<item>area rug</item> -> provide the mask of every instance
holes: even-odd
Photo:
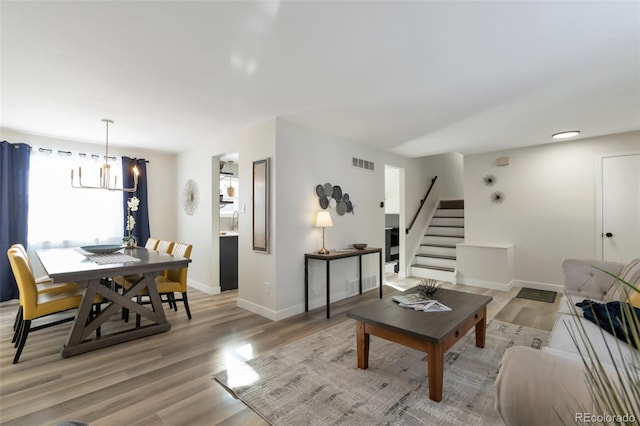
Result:
[[[378,425],[382,424],[405,425],[503,425],[494,407],[495,395],[494,384],[502,355],[509,346],[520,345],[540,348],[547,343],[549,332],[492,320],[487,328],[485,349],[475,347],[475,334],[473,330],[445,354],[443,400],[439,403],[428,399],[427,354],[372,336],[370,344],[369,369],[360,371],[356,366],[355,321],[349,319],[337,325],[232,367],[215,375],[215,379],[272,425]]]
[[[516,297],[526,299],[550,303],[554,303],[557,293],[552,291],[541,290],[523,287],[519,292]]]

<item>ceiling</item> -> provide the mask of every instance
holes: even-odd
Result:
[[[116,121],[110,129],[110,144],[177,152],[204,144],[276,116],[335,136],[410,157],[456,151],[466,154],[553,142],[549,135],[562,130],[580,129],[584,138],[640,129],[640,2],[480,1],[312,1],[232,2],[196,1],[120,2],[68,1],[26,2],[1,0],[1,27],[0,126],[7,129],[77,141],[104,143],[103,117]]]

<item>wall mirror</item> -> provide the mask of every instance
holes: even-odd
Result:
[[[253,162],[253,250],[268,253],[269,251],[269,192],[270,158],[264,159]]]

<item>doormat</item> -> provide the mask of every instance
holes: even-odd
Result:
[[[528,288],[525,287],[520,290],[516,297],[518,298],[527,299],[549,303],[554,303],[557,294],[556,292],[536,289]]]

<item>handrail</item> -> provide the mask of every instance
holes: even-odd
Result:
[[[431,184],[427,191],[425,196],[421,201],[420,205],[409,226],[406,230],[406,234],[408,234],[413,226],[418,217],[420,212],[428,197],[437,179],[437,175],[436,177],[435,175],[431,181]]]

